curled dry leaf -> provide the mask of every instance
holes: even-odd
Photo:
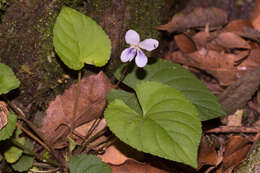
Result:
[[[2,101],[0,101],[0,130],[6,126],[8,122],[7,118],[8,114],[8,111],[6,103]]]
[[[180,49],[182,52],[187,53],[191,53],[195,51],[196,51],[196,46],[191,38],[188,37],[184,34],[179,34],[175,36],[174,35],[174,39],[177,45]]]
[[[216,46],[221,47],[225,49],[234,49],[236,48],[249,49],[251,48],[247,41],[246,41],[239,36],[231,32],[222,32],[224,33],[220,33],[215,40],[214,40],[210,43],[213,44]]]
[[[205,32],[201,31],[203,32],[199,32],[192,37],[194,41],[198,48],[205,48],[209,50],[219,51],[217,52],[225,51],[229,49],[251,49],[251,48],[250,44],[238,35],[234,33],[230,32],[225,32],[221,33],[211,32],[212,33]]]
[[[220,53],[212,50],[207,50],[203,48],[193,53],[187,54],[183,54],[182,52],[178,51],[167,54],[165,58],[172,61],[182,64],[198,68],[206,71],[215,77],[219,81],[221,85],[228,85],[232,82],[238,77],[237,74],[237,67],[235,66],[236,62],[243,58],[245,56],[245,52],[243,52],[237,55],[224,53]]]
[[[253,28],[252,23],[251,25],[250,21],[241,19],[236,19],[238,20],[234,20],[227,24],[227,25],[224,29],[225,32],[243,32],[244,30],[244,28],[250,27],[248,28]]]
[[[255,3],[254,9],[253,10],[251,14],[250,20],[254,28],[258,30],[259,32],[260,30],[260,0],[256,0]]]
[[[78,106],[75,119],[73,119],[73,115],[75,99],[77,99],[77,84],[74,84],[61,95],[57,96],[55,100],[50,103],[49,107],[46,112],[46,115],[43,120],[41,130],[45,137],[48,142],[56,148],[60,148],[66,146],[66,138],[69,134],[73,123],[74,127],[77,127],[83,124],[96,118],[101,116],[106,104],[106,95],[112,87],[112,85],[109,80],[103,72],[98,73],[100,74],[95,75],[91,75],[86,78],[83,78],[80,82],[80,92],[78,100]]]
[[[101,155],[99,155],[97,156],[101,158],[103,162],[108,163],[114,165],[118,165],[122,164],[127,160],[130,158],[125,155],[120,151],[113,145],[111,146],[110,147],[106,149],[105,153]]]
[[[240,136],[232,136],[228,142],[225,147],[225,150],[223,162],[223,171],[232,170],[236,167],[245,159],[246,159],[247,154],[249,151],[252,145],[250,143],[248,138]]]
[[[198,8],[194,9],[194,11],[189,14],[185,16],[173,16],[173,17],[170,22],[164,25],[161,25],[156,28],[159,30],[161,30],[169,32],[169,33],[177,31],[182,31],[186,29],[200,27],[204,27],[208,23],[210,27],[214,27],[221,26],[227,23],[228,19],[228,16],[225,11],[222,10],[217,8],[212,7],[210,8]]]

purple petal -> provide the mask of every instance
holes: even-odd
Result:
[[[126,43],[130,44],[131,45],[135,45],[139,44],[140,40],[140,36],[139,35],[136,31],[132,30],[128,30],[126,33],[125,38]]]
[[[141,48],[147,50],[147,51],[151,51],[157,48],[159,44],[159,42],[157,40],[153,39],[146,39],[143,41],[139,43],[141,44],[139,44]]]
[[[135,60],[136,65],[139,67],[143,67],[147,64],[148,60],[145,54],[140,50],[139,49],[136,57]]]
[[[136,54],[136,49],[131,47],[129,48],[127,48],[122,51],[120,58],[122,62],[132,61],[133,57],[134,58]]]

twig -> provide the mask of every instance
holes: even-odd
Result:
[[[102,120],[98,118],[96,119],[95,120],[92,125],[87,134],[84,140],[88,139],[93,132],[99,124],[101,121]]]
[[[90,138],[83,143],[79,150],[79,153],[83,151],[88,144],[89,144],[98,138],[104,135],[107,131],[107,127],[106,127],[100,131]]]
[[[248,127],[232,126],[220,126],[220,127],[212,129],[206,131],[206,133],[259,133],[260,131],[260,127]]]
[[[251,101],[249,103],[248,101],[248,106],[259,114],[260,114],[260,108],[257,106]]]
[[[124,68],[121,76],[120,77],[120,78],[117,82],[115,88],[118,88],[119,84],[123,81],[126,75],[128,68],[130,65],[130,63],[128,63]]]
[[[40,144],[41,145],[47,150],[50,151],[49,147],[36,136],[29,131],[25,128],[19,123],[18,122],[16,123],[17,127],[18,127],[25,133]]]
[[[81,75],[81,71],[79,71],[78,74],[78,80],[77,85],[76,98],[74,103],[73,116],[72,123],[70,131],[71,133],[74,129],[76,116],[78,109],[78,103],[80,92],[80,85]]]
[[[45,158],[39,154],[37,153],[36,153],[23,145],[18,142],[14,139],[12,139],[11,142],[16,146],[22,149],[28,153],[30,155],[34,156],[38,159],[42,161],[44,160],[48,161],[46,162],[49,163],[54,166],[61,167],[61,165],[55,161],[51,160],[52,159]]]
[[[61,169],[65,167],[61,164],[65,164],[66,168],[67,167],[66,162],[63,161],[65,160],[60,159],[56,154],[54,150],[45,139],[41,132],[38,129],[34,124],[25,118],[26,117],[22,110],[19,108],[5,97],[4,95],[3,97],[7,102],[15,113],[17,114],[19,118],[25,122],[35,133],[38,137],[39,136],[42,141],[44,141],[44,142],[49,150],[48,150],[55,159],[60,162]]]

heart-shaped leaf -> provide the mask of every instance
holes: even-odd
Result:
[[[116,99],[111,103],[107,107],[104,114],[109,127],[115,134],[118,137],[124,142],[137,149],[138,150],[152,154],[168,159],[190,165],[193,167],[197,167],[197,152],[200,141],[201,134],[202,132],[200,118],[195,106],[179,91],[167,85],[155,82],[142,82],[136,85],[136,94],[142,110],[141,114],[136,112],[128,106],[129,103],[125,103],[121,100]]]
[[[34,161],[34,157],[30,155],[26,155],[31,153],[25,152],[24,153],[19,160],[18,159],[15,163],[11,165],[13,169],[17,171],[22,172],[29,170],[32,166]],[[24,146],[29,149],[32,150],[33,150],[34,146],[32,145],[34,144],[27,140],[25,140],[25,142]]]
[[[16,77],[13,72],[11,68],[4,64],[0,63],[0,96],[1,94],[5,94],[7,93],[13,89],[17,88],[18,86],[19,88],[20,82]]]
[[[4,153],[5,158],[8,163],[14,163],[22,156],[23,150],[19,148],[18,148],[10,143],[10,146]],[[14,140],[21,144],[22,145],[24,145],[25,141],[25,138],[24,137],[20,137],[20,134],[23,132],[18,128],[17,128],[14,135]]]
[[[27,171],[32,167],[34,159],[32,156],[27,155],[23,155],[16,163],[12,164],[12,168],[17,171],[22,172]]]
[[[102,66],[106,64],[110,57],[111,49],[111,44],[108,36],[98,24],[93,20],[90,17],[86,16],[75,10],[64,6],[61,11],[56,21],[53,32],[54,35],[53,40],[55,50],[64,63],[70,68],[75,70],[79,70],[83,67],[85,63],[97,66]]]
[[[112,91],[111,89],[107,95],[107,99],[108,103],[110,103],[114,100],[116,99],[120,99],[124,101],[126,103],[128,103],[129,107],[138,113],[142,113],[142,111],[136,96],[135,93],[125,92],[127,91],[116,89],[112,89]]]
[[[7,117],[7,122],[8,122],[6,126],[0,130],[0,141],[3,140],[5,140],[11,137],[13,133],[16,128],[16,122],[17,118],[14,114],[13,112],[9,112],[9,115]]]
[[[155,63],[147,66],[141,69],[136,67],[129,70],[123,82],[124,83],[133,88],[135,88],[136,84],[142,81],[155,81],[159,82],[164,83],[182,92],[197,108],[199,112],[201,120],[203,121],[215,118],[221,116],[225,115],[225,114],[215,95],[198,79],[190,72],[178,64],[173,63],[165,60],[160,59]],[[118,80],[122,73],[124,66],[116,71],[116,76]]]
[[[71,158],[70,163],[70,172],[73,173],[110,173],[112,172],[110,167],[101,161],[101,159],[93,155],[92,155],[81,154]]]

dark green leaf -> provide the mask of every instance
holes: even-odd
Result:
[[[131,102],[124,103],[122,100],[117,99],[110,103],[106,109],[104,114],[109,127],[116,136],[129,145],[141,151],[156,155],[164,158],[183,163],[196,167],[197,165],[197,152],[200,141],[201,133],[202,133],[200,119],[199,115],[195,107],[181,92],[167,85],[155,82],[141,82],[136,85],[136,94],[142,109],[142,113],[141,114],[130,108]]]
[[[203,121],[215,118],[221,116],[226,115],[222,108],[217,99],[211,91],[198,79],[190,72],[178,64],[173,63],[165,60],[160,59],[155,63],[147,66],[141,69],[133,67],[122,82],[134,89],[136,84],[142,81],[155,81],[159,82],[164,83],[182,92],[197,108],[199,112],[201,120]],[[123,67],[116,71],[116,77],[119,79],[121,75]]]
[[[4,64],[0,63],[0,95],[3,94],[5,94],[14,89],[19,87],[20,83],[20,82],[16,77],[12,70],[11,69],[11,68]]]
[[[110,173],[112,172],[110,167],[101,161],[101,159],[93,155],[92,155],[81,154],[74,157],[72,157],[69,164],[70,168],[70,172],[73,173]]]
[[[7,118],[8,123],[7,124],[4,128],[0,130],[0,141],[3,140],[5,140],[11,137],[13,133],[16,128],[16,122],[17,118],[15,114],[13,112],[9,112],[9,114]]]

